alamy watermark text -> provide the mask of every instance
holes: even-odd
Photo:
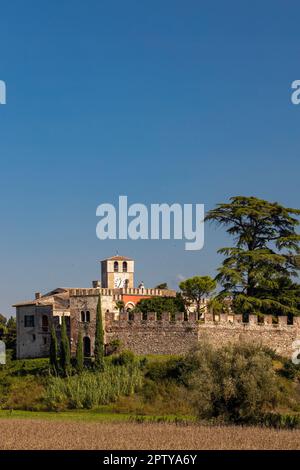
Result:
[[[2,80],[0,80],[0,105],[5,105],[6,103],[6,83]]]
[[[101,240],[109,239],[113,240],[117,239],[122,240],[128,239],[135,240],[156,240],[160,239],[165,240],[186,240],[185,247],[186,250],[201,250],[204,245],[204,204],[184,204],[174,203],[171,205],[165,203],[157,204],[151,204],[149,208],[145,205],[140,203],[135,203],[129,206],[127,196],[119,196],[119,204],[117,210],[114,205],[107,203],[100,204],[97,208],[96,215],[101,218],[96,227],[96,235]]]
[[[293,80],[291,87],[293,91],[291,96],[291,100],[294,105],[299,105],[300,103],[300,80],[295,80],[294,82]]]

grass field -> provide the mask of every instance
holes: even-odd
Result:
[[[0,450],[37,450],[41,449],[50,450],[61,449],[68,450],[72,449],[89,450],[110,449],[114,450],[141,449],[150,450],[181,449],[186,450],[197,449],[201,450],[218,449],[222,450],[233,449],[263,449],[268,450],[285,449],[289,450],[300,449],[300,430],[293,431],[251,427],[214,427],[210,426],[163,424],[138,424],[125,421],[105,422],[88,422],[76,419],[70,415],[70,419],[24,419],[12,417],[8,418],[3,417],[0,421],[1,430],[0,439]]]
[[[116,393],[110,400],[95,400],[85,404],[83,392],[78,398],[78,391],[88,390],[92,398],[98,391],[98,382],[95,387],[90,372],[80,375],[80,388],[75,374],[69,379],[54,380],[55,384],[54,407],[49,400],[49,384],[53,382],[53,377],[49,376],[49,364],[47,359],[38,359],[11,361],[4,367],[0,368],[0,450],[87,449],[122,450],[131,449],[160,450],[177,449],[188,450],[231,449],[300,450],[300,430],[294,422],[300,412],[299,403],[300,392],[299,388],[298,371],[285,369],[284,361],[277,359],[270,363],[271,370],[273,365],[282,396],[274,411],[275,419],[280,418],[276,423],[272,421],[270,425],[282,428],[238,426],[213,426],[211,421],[197,414],[193,406],[194,390],[184,383],[187,378],[182,371],[183,364],[171,356],[147,356],[146,361],[138,367],[142,375],[142,384],[133,389]],[[114,365],[112,357],[106,357],[107,371],[113,368],[114,375],[120,365]],[[132,375],[132,364],[127,371],[126,379]],[[109,386],[114,381],[110,376]],[[116,385],[121,386],[123,382],[119,381]],[[102,396],[111,388],[107,387]],[[64,400],[60,401],[62,392]]]
[[[140,415],[123,412],[121,413],[115,412],[111,406],[104,406],[100,409],[94,410],[77,410],[58,412],[45,411],[5,410],[0,410],[0,428],[1,430],[3,421],[19,419],[21,420],[26,419],[34,420],[57,421],[62,421],[66,422],[70,421],[99,422],[129,422],[142,418],[143,420],[156,421],[162,420],[170,422],[181,421],[194,423],[195,418],[191,416],[166,415],[168,414],[160,415]]]

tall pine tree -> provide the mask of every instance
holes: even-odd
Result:
[[[57,340],[56,331],[54,326],[52,323],[51,332],[50,345],[49,358],[51,371],[56,374],[58,373],[59,366],[58,361],[58,344]]]
[[[71,367],[70,356],[70,348],[69,339],[67,335],[67,331],[65,318],[63,315],[62,319],[61,332],[61,337],[60,358],[60,364],[62,371],[64,375],[68,375],[70,371]]]
[[[80,329],[79,331],[77,340],[76,359],[76,369],[78,373],[81,373],[83,371],[84,365],[84,359],[83,346],[83,342],[82,333]]]
[[[96,320],[95,343],[94,349],[95,363],[95,369],[101,371],[104,369],[104,337],[103,324],[102,315],[101,300],[101,296],[99,293],[96,316]]]
[[[275,202],[270,202],[253,197],[236,196],[231,198],[229,203],[220,204],[214,209],[208,212],[206,220],[213,221],[225,227],[228,234],[234,237],[235,245],[231,247],[225,247],[218,251],[226,257],[218,270],[217,281],[224,287],[221,295],[232,297],[235,311],[245,314],[251,313],[281,315],[299,315],[299,286],[293,281],[299,270],[299,251],[300,236],[296,231],[299,221],[300,210],[284,207]]]

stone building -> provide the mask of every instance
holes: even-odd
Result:
[[[96,308],[99,295],[101,293],[103,315],[109,311],[117,318],[120,313],[115,302],[120,301],[124,302],[125,310],[131,310],[140,299],[156,296],[176,296],[175,290],[146,289],[142,282],[138,288],[134,288],[134,260],[123,256],[115,256],[101,261],[101,281],[93,281],[91,288],[58,288],[45,294],[35,293],[35,299],[15,304],[17,325],[17,358],[42,357],[49,354],[51,324],[55,325],[59,337],[62,316],[66,317],[66,322],[71,344],[71,352],[75,351],[79,327],[83,330],[85,355],[93,354]]]
[[[181,312],[171,317],[167,311],[158,316],[155,312],[143,314],[131,310],[140,299],[156,296],[175,296],[177,292],[170,290],[146,289],[141,282],[138,288],[134,287],[134,260],[120,256],[115,256],[101,262],[102,283],[94,281],[91,288],[58,288],[44,295],[37,293],[34,300],[16,304],[17,332],[17,358],[24,358],[48,356],[49,352],[51,324],[55,326],[59,338],[62,315],[66,318],[67,328],[71,346],[71,353],[75,354],[79,331],[82,331],[85,356],[93,355],[94,349],[97,304],[100,293],[103,317],[105,344],[109,345],[112,340],[119,339],[123,347],[131,350],[137,354],[180,354],[188,351],[199,342],[209,340],[216,348],[226,344],[244,341],[258,342],[273,349],[283,356],[291,357],[296,343],[300,338],[300,317],[294,317],[292,325],[284,315],[275,321],[271,316],[266,316],[262,321],[255,315],[250,315],[247,320],[240,315],[229,310],[226,314],[215,314],[206,308],[200,320],[192,309],[185,315]],[[126,309],[119,311],[116,303],[122,300]]]

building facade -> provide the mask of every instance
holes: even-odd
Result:
[[[293,353],[295,345],[300,339],[300,317],[295,317],[292,324],[283,316],[278,318],[276,323],[270,314],[260,321],[256,315],[252,315],[246,320],[240,315],[229,310],[226,314],[216,314],[208,310],[205,300],[203,304],[203,314],[199,319],[193,308],[186,314],[179,312],[172,316],[167,312],[157,315],[154,311],[143,314],[132,310],[139,300],[155,296],[174,297],[177,293],[172,290],[148,289],[141,283],[138,287],[134,287],[134,263],[131,259],[117,256],[101,261],[102,282],[94,280],[91,288],[58,288],[43,295],[37,293],[34,300],[16,304],[17,334],[17,358],[47,357],[49,353],[51,325],[54,325],[59,340],[61,327],[62,317],[65,316],[72,355],[76,352],[79,331],[82,331],[84,352],[85,356],[91,356],[94,352],[97,304],[100,294],[103,319],[105,344],[109,346],[112,341],[118,339],[121,343],[123,348],[132,350],[135,354],[181,354],[188,351],[199,342],[208,340],[216,347],[221,347],[229,343],[235,343],[240,341],[257,342],[275,350],[279,354],[290,358]],[[126,307],[121,309],[120,305]]]
[[[126,312],[133,309],[139,300],[156,296],[175,296],[176,292],[172,290],[148,289],[141,282],[138,288],[134,287],[134,260],[123,256],[115,256],[101,261],[101,281],[93,281],[91,288],[58,288],[43,295],[39,293],[34,294],[36,299],[15,304],[17,327],[17,358],[25,358],[44,357],[49,355],[51,325],[55,326],[59,338],[61,319],[65,316],[72,354],[76,351],[77,338],[79,329],[83,332],[85,356],[93,355],[97,303],[100,293],[104,323],[105,321],[105,313],[109,312],[117,319],[120,313],[117,302],[122,301]]]

